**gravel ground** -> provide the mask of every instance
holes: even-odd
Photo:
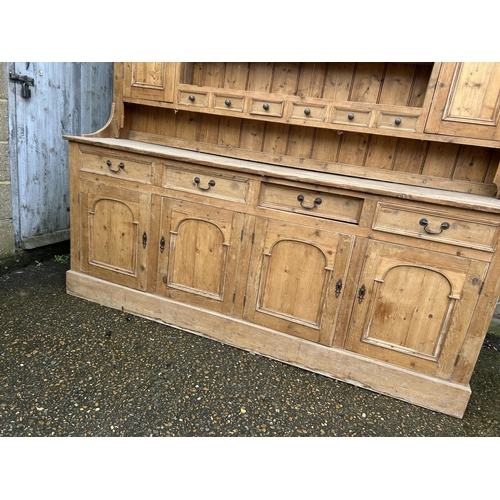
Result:
[[[500,336],[494,328],[488,333],[471,382],[472,396],[463,419],[454,418],[387,397],[185,332],[67,295],[65,291],[65,272],[69,267],[67,255],[57,255],[22,268],[3,269],[0,278],[0,434],[5,437],[44,436],[256,436],[295,437],[304,436],[451,437],[474,436],[500,436]]]

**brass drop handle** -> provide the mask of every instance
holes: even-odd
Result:
[[[429,223],[427,219],[424,218],[420,219],[419,224],[424,227],[425,232],[429,234],[441,234],[443,230],[446,230],[450,228],[450,223],[446,222],[442,222],[440,226],[441,230],[439,231],[435,231],[431,230],[427,227]]]
[[[202,187],[199,185],[200,183],[201,182],[199,177],[195,177],[194,180],[194,182],[200,190],[208,191],[207,190],[216,185],[215,181],[214,180],[210,180],[208,183],[208,187]]]
[[[315,199],[313,203],[314,203],[313,206],[307,206],[303,204],[304,198],[304,196],[303,195],[299,195],[298,194],[297,199],[300,203],[301,206],[306,209],[313,209],[315,208],[322,203],[322,199],[318,197],[318,198]]]
[[[125,168],[125,166],[123,162],[121,162],[118,164],[118,168],[115,170],[110,167],[112,167],[112,163],[109,159],[108,161],[107,159],[106,164],[107,165],[109,170],[114,173],[118,173]]]

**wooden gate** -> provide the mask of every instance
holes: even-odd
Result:
[[[62,135],[79,135],[93,132],[101,128],[108,120],[111,108],[113,79],[113,63],[73,62],[46,63],[42,62],[16,62],[9,65],[9,138],[12,188],[12,215],[16,245],[24,249],[30,249],[69,239],[69,188],[67,144]]]

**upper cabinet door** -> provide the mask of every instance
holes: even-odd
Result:
[[[123,93],[125,101],[132,99],[141,99],[154,101],[173,102],[175,73],[175,69],[176,63],[162,62],[128,62],[124,64],[124,86]]]
[[[444,63],[439,76],[433,101],[426,126],[425,132],[487,140],[500,140],[499,118],[500,114],[499,110],[500,106],[499,98],[500,92],[500,63],[488,62],[489,63],[463,62],[461,63]]]

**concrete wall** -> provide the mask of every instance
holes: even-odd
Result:
[[[8,72],[7,63],[0,61],[0,260],[6,257],[13,256],[15,252],[14,232],[12,222],[12,212],[10,172],[9,153],[8,100]]]

